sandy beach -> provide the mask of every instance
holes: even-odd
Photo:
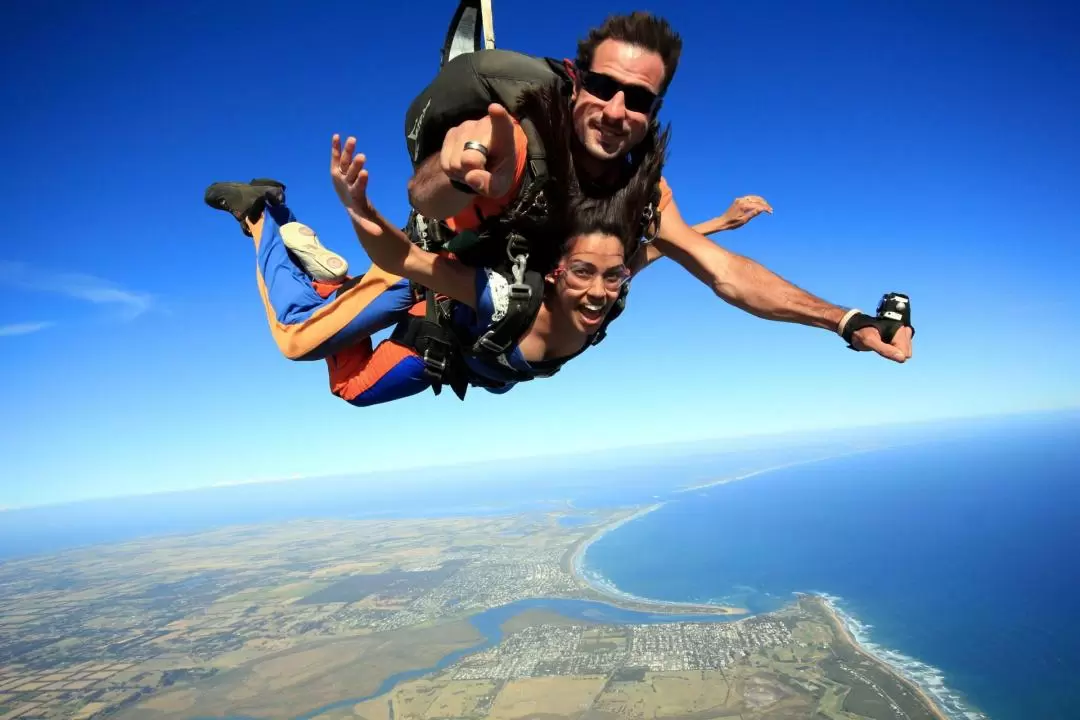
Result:
[[[629,610],[656,613],[725,615],[746,615],[749,611],[743,608],[709,604],[668,601],[662,601],[639,597],[619,590],[610,584],[597,582],[584,571],[584,556],[590,546],[605,535],[626,523],[639,518],[662,507],[666,503],[660,502],[643,508],[605,524],[596,529],[592,534],[584,538],[574,547],[566,561],[566,569],[584,591],[614,606]]]
[[[725,615],[750,615],[749,610],[742,608],[696,603],[654,600],[622,592],[613,585],[590,577],[584,568],[584,557],[589,547],[608,533],[633,520],[638,519],[664,506],[667,502],[658,502],[631,512],[601,526],[577,543],[566,560],[567,569],[584,591],[612,605],[625,609],[658,613],[679,613]],[[858,654],[876,665],[919,698],[936,720],[952,720],[930,695],[914,682],[901,674],[895,668],[866,650],[851,633],[848,627],[827,598],[815,595],[807,595],[816,599],[825,610],[841,641],[847,644]],[[872,452],[881,448],[867,448],[844,453],[787,463],[683,488],[675,492],[681,493],[713,487],[750,478],[785,468],[809,464],[837,458]]]
[[[739,481],[788,468],[805,465],[862,454],[875,452],[884,449],[886,446],[874,446],[847,452],[830,454],[791,462],[747,472],[736,476],[722,478],[678,489],[675,493],[682,493],[714,487]]]
[[[834,607],[824,598],[813,595],[825,610],[831,622],[839,637],[861,656],[876,664],[891,676],[919,697],[937,720],[952,720],[922,688],[896,671],[897,670],[865,650],[850,632],[842,618],[838,615]]]

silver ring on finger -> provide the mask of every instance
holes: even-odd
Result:
[[[464,143],[463,150],[474,150],[482,154],[487,158],[489,152],[487,147],[480,143],[475,141],[468,141]]]

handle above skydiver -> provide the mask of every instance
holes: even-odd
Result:
[[[851,349],[857,350],[852,343],[853,334],[858,330],[868,327],[876,327],[885,343],[891,343],[897,332],[903,327],[910,327],[914,336],[914,328],[911,324],[911,317],[910,298],[904,293],[890,292],[883,295],[877,307],[875,318],[857,311],[844,323],[841,334]]]
[[[460,54],[495,48],[492,6],[491,0],[460,0],[450,23],[440,55],[440,69]]]

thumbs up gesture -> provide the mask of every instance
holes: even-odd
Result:
[[[516,123],[505,108],[498,104],[490,104],[487,116],[477,120],[468,120],[451,129],[445,136],[441,152],[441,167],[451,180],[466,184],[477,194],[488,197],[497,198],[506,195],[513,185],[517,159],[515,136]]]

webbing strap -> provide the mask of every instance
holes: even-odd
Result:
[[[509,301],[506,313],[476,340],[468,352],[478,355],[493,353],[497,355],[505,352],[523,336],[527,333],[535,318],[542,301],[543,279],[538,272],[529,271],[524,274],[523,283],[511,282],[509,289]]]
[[[649,245],[654,241],[659,232],[661,217],[659,206],[662,195],[658,184],[653,187],[651,198],[643,213],[639,235],[640,239],[640,245]]]
[[[545,147],[534,124],[529,118],[522,118],[519,123],[527,138],[527,161],[534,181],[543,181],[547,179],[548,172]]]

